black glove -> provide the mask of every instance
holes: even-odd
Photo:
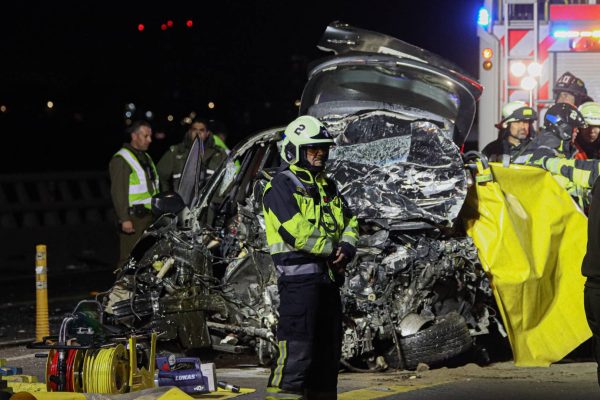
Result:
[[[333,250],[327,259],[327,264],[333,269],[331,270],[337,271],[345,269],[346,265],[350,263],[356,254],[356,248],[350,244],[346,242],[340,242]],[[334,264],[334,262],[338,257],[337,253],[338,249],[344,256],[340,262]]]
[[[344,255],[346,259],[347,263],[349,263],[354,258],[356,254],[356,247],[346,242],[341,241],[338,245],[341,251]]]

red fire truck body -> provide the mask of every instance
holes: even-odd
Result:
[[[479,14],[478,29],[480,56],[479,78],[485,90],[479,101],[478,137],[480,149],[498,137],[494,125],[501,120],[501,107],[508,102],[521,99],[537,109],[541,121],[547,107],[554,103],[553,89],[557,78],[568,71],[584,81],[589,95],[595,100],[600,101],[600,5],[594,0],[588,1],[486,0]]]

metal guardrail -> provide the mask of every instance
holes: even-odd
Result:
[[[108,173],[104,171],[45,173],[0,175],[0,228],[26,228],[100,223],[114,220],[110,192],[110,181]]]

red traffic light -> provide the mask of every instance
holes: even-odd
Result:
[[[161,23],[161,30],[164,31],[167,29],[167,25],[163,23],[162,25]]]
[[[139,32],[140,32],[144,31],[145,27],[144,24],[140,24],[142,23],[138,24],[137,28]]]
[[[189,28],[191,28],[193,25],[193,21],[191,20],[187,20],[186,22],[186,26]]]
[[[167,27],[171,28],[172,26],[173,28],[173,22],[172,20],[168,20],[167,23]]]

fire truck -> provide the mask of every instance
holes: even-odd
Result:
[[[600,5],[594,0],[567,1],[531,0],[485,0],[478,14],[478,31],[480,54],[479,79],[485,90],[479,101],[478,133],[480,149],[498,137],[494,124],[501,120],[501,107],[508,102],[518,100],[525,101],[537,110],[541,122],[546,109],[554,103],[553,94],[554,82],[567,70],[584,81],[589,94],[595,101],[600,101]]]

